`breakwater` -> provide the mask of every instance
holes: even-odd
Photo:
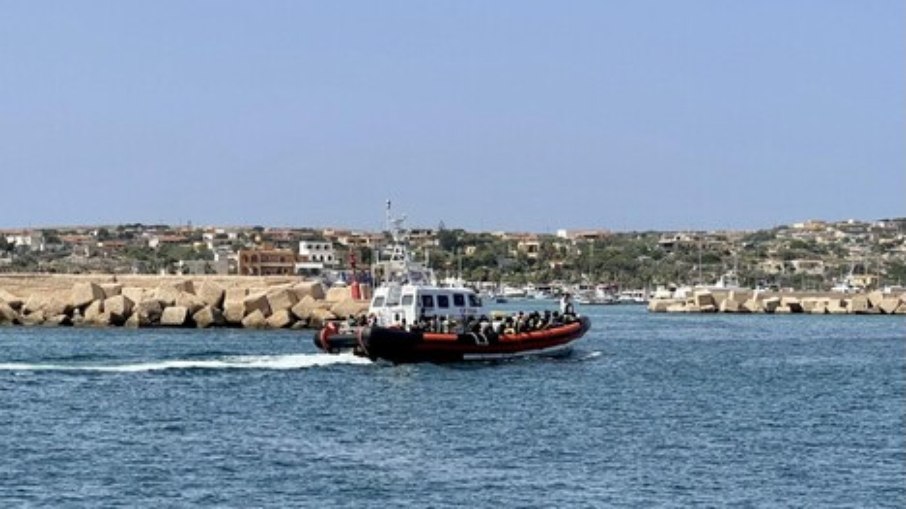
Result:
[[[804,313],[813,314],[865,314],[906,315],[906,294],[887,294],[877,291],[869,293],[849,294],[830,292],[764,292],[740,290],[725,290],[721,291],[697,290],[680,297],[650,300],[648,310],[652,312],[681,313],[756,313],[779,314]]]
[[[211,276],[82,275],[9,274],[0,276],[0,325],[67,325],[149,327],[186,327],[305,328],[320,327],[325,321],[359,315],[367,310],[368,301],[352,299],[348,288],[327,288],[319,282],[290,277]]]

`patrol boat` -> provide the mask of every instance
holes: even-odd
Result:
[[[407,231],[402,227],[405,217],[392,219],[389,200],[387,206],[387,220],[393,242],[378,258],[374,272],[381,274],[381,284],[375,291],[369,307],[367,323],[363,325],[340,322],[329,322],[315,334],[313,341],[318,348],[329,353],[350,351],[373,360],[384,359],[395,363],[412,362],[450,362],[473,360],[499,359],[529,355],[549,355],[566,353],[571,349],[573,341],[580,338],[591,326],[587,317],[546,315],[543,326],[540,319],[532,327],[512,321],[509,328],[505,317],[498,315],[492,320],[479,295],[472,289],[459,284],[452,286],[439,286],[432,270],[426,265],[411,259]]]

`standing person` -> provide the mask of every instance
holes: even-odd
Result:
[[[560,311],[561,315],[574,315],[575,313],[571,295],[568,291],[561,297],[560,306]]]

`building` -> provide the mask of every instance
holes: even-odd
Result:
[[[238,256],[239,260],[238,265],[238,275],[244,275],[264,276],[271,275],[295,275],[296,254],[290,250],[276,249],[252,249],[250,250],[240,250]]]
[[[331,242],[320,240],[304,240],[299,242],[299,254],[295,269],[295,273],[319,273],[322,269],[335,267],[339,261],[336,253]]]

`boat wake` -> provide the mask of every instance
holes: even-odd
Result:
[[[0,371],[56,371],[89,372],[132,373],[172,370],[182,370],[201,369],[205,370],[228,369],[287,370],[345,364],[371,364],[370,360],[348,353],[336,355],[328,354],[302,354],[243,356],[229,356],[213,359],[186,359],[160,360],[125,364],[37,363],[0,363]]]

